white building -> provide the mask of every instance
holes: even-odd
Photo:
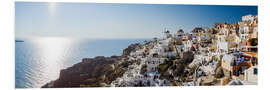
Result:
[[[239,25],[239,34],[241,35],[239,35],[242,41],[245,41],[248,37],[249,31],[249,27],[245,24],[243,25]]]
[[[145,62],[147,66],[147,72],[153,72],[157,71],[157,67],[158,65],[163,63],[164,62],[164,58],[160,58],[148,57],[146,61]]]
[[[230,77],[231,77],[232,71],[232,65],[234,57],[234,56],[230,54],[230,55],[227,54],[223,56],[221,65],[224,71],[225,76]]]
[[[186,51],[190,50],[190,49],[192,46],[193,42],[190,40],[182,42],[184,43],[184,51]]]
[[[131,52],[130,55],[131,56],[142,56],[143,55],[143,51],[141,50],[136,50],[135,52]]]
[[[243,16],[242,17],[242,21],[251,22],[253,21],[258,17],[250,14],[249,15]]]
[[[220,32],[218,33],[221,35],[225,35],[226,37],[229,33],[229,30],[226,28],[221,28]]]
[[[167,39],[173,36],[169,33],[171,32],[167,30],[164,32],[165,36],[164,34],[164,39]]]
[[[257,38],[258,36],[258,27],[257,26],[253,28],[252,38]]]
[[[244,71],[244,81],[248,83],[252,83],[257,84],[258,79],[257,81],[258,77],[258,69],[257,65],[255,66],[253,66]]]
[[[222,42],[218,41],[217,44],[217,49],[218,47],[217,53],[220,54],[225,54],[229,52],[229,46],[228,42]]]
[[[169,45],[171,42],[171,38],[167,38],[169,39],[162,40],[157,43],[158,44],[154,46],[153,49],[151,49],[149,54],[151,55],[156,54],[158,54],[159,57],[168,57],[170,55],[175,55],[172,53],[168,53],[169,49]]]
[[[222,33],[219,33],[217,36],[218,41],[222,42],[227,41],[225,40],[226,36],[226,35]]]

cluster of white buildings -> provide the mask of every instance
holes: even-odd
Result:
[[[257,66],[257,45],[253,45],[257,42],[258,34],[258,26],[257,28],[258,21],[257,16],[252,15],[242,16],[242,21],[234,24],[220,23],[216,23],[214,28],[195,28],[192,32],[188,33],[184,33],[181,29],[176,33],[172,35],[167,29],[164,33],[164,37],[160,39],[155,38],[150,44],[145,45],[141,48],[139,48],[135,51],[131,53],[128,60],[132,61],[141,62],[139,63],[134,63],[128,67],[128,71],[124,73],[124,75],[111,83],[111,86],[166,86],[173,85],[165,79],[161,80],[160,78],[160,74],[158,71],[158,65],[164,63],[164,61],[169,59],[173,57],[182,57],[182,52],[188,51],[192,51],[194,54],[194,60],[187,66],[190,68],[195,68],[195,72],[194,76],[190,76],[194,79],[189,82],[183,82],[179,85],[185,86],[206,85],[232,85],[241,83],[242,84],[257,84],[257,75],[258,71]],[[146,67],[146,74],[141,74],[141,69]],[[220,83],[215,82],[219,81]]]
[[[169,86],[169,84],[166,79],[165,81],[163,78],[163,80],[159,79],[159,74],[157,68],[158,65],[163,63],[165,59],[164,57],[170,56],[165,52],[168,52],[168,46],[169,40],[161,40],[163,41],[157,41],[160,43],[150,43],[155,45],[153,45],[145,46],[135,51],[130,53],[129,61],[140,62],[138,65],[138,63],[134,63],[131,65],[129,65],[128,70],[124,73],[122,77],[119,78],[111,83],[111,86],[117,87],[118,86]],[[146,65],[146,75],[141,74],[141,70],[143,67],[143,65]],[[147,55],[144,53],[148,53]],[[153,47],[150,49],[148,48]]]
[[[193,62],[188,67],[194,67],[199,66],[199,71],[203,71],[206,76],[221,74],[221,78],[217,78],[221,83],[205,83],[205,85],[220,85],[231,84],[227,81],[232,81],[231,83],[237,80],[243,84],[243,85],[247,84],[256,85],[257,83],[257,75],[258,71],[257,66],[258,62],[257,61],[257,50],[258,30],[257,24],[258,22],[257,16],[249,15],[242,17],[242,21],[235,24],[217,23],[215,24],[215,28],[206,29],[192,30],[194,31],[191,35],[195,35],[200,38],[202,35],[206,35],[210,36],[210,40],[211,44],[210,45],[200,39],[190,39],[193,43],[200,44],[198,49],[200,49],[195,52],[200,52],[195,54],[195,58]],[[199,75],[197,78],[202,78],[202,75]],[[201,79],[196,80],[203,82]],[[207,47],[203,47],[206,43]]]

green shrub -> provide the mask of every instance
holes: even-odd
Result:
[[[257,46],[258,44],[258,38],[253,38],[249,40],[250,45],[253,46]]]

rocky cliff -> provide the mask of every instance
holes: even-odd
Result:
[[[60,75],[58,79],[54,81],[48,83],[41,87],[44,88],[54,88],[73,87],[103,87],[110,83],[118,77],[121,77],[126,70],[127,67],[133,63],[134,62],[125,61],[126,56],[128,56],[131,51],[134,51],[139,44],[132,44],[127,48],[123,50],[123,55],[121,56],[112,56],[110,57],[98,56],[94,58],[85,58],[81,60],[83,61],[76,64],[71,67],[64,69],[60,70]]]

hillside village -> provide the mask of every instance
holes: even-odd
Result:
[[[159,86],[201,86],[224,85],[257,85],[258,73],[258,20],[257,16],[251,15],[242,16],[242,21],[233,24],[221,23],[215,23],[213,28],[203,28],[199,27],[195,28],[190,32],[184,32],[184,30],[180,29],[174,34],[167,30],[164,33],[164,38],[153,38],[153,40],[142,43],[133,44],[124,50],[122,56],[117,56],[107,57],[99,56],[95,58],[85,58],[79,63],[66,69],[61,70],[59,79],[46,84],[47,85],[41,86],[46,88],[51,87],[125,87]]]
[[[164,33],[164,38],[159,39],[157,38],[138,46],[135,50],[131,51],[125,61],[135,62],[128,66],[127,71],[120,77],[105,86],[121,87],[144,86],[190,86],[213,85],[257,85],[258,73],[258,20],[257,16],[251,15],[242,16],[242,21],[233,24],[221,23],[215,23],[213,28],[202,28],[198,27],[190,32],[185,32],[181,29],[176,32],[178,33],[172,34],[168,29]]]

